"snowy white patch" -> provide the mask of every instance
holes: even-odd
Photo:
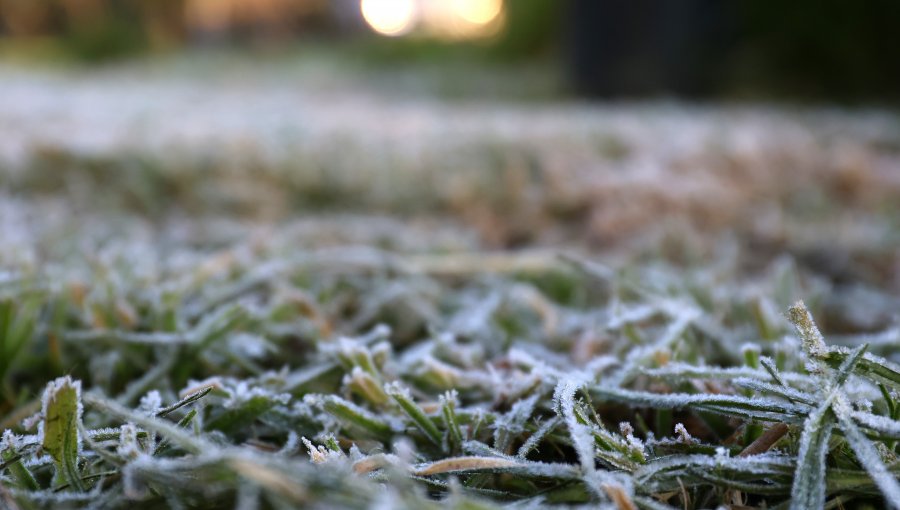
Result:
[[[674,428],[674,431],[679,441],[685,444],[691,444],[695,442],[695,441],[689,433],[686,428],[682,423],[677,423]]]
[[[157,390],[151,390],[141,398],[137,411],[148,416],[154,416],[162,407],[162,398],[160,394]]]
[[[331,450],[322,445],[317,446],[305,437],[302,437],[301,440],[307,449],[312,462],[316,464],[323,464],[332,461],[342,460],[346,458],[345,454],[339,451]]]

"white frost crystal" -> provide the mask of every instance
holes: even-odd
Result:
[[[680,442],[687,444],[693,443],[695,441],[682,423],[675,424],[674,430],[677,435]]]

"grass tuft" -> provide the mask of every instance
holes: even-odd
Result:
[[[866,336],[842,336],[840,345],[831,345],[801,301],[780,316],[768,310],[761,330],[759,289],[775,292],[782,284],[780,273],[754,283],[755,293],[695,291],[710,276],[701,269],[676,276],[644,265],[611,269],[581,258],[545,259],[546,269],[532,267],[529,274],[444,272],[454,255],[438,255],[405,273],[403,256],[340,248],[326,255],[291,256],[287,247],[196,262],[193,272],[138,276],[112,265],[96,276],[98,287],[73,293],[69,285],[50,285],[39,277],[10,280],[0,310],[15,355],[5,360],[0,478],[4,498],[21,508],[79,508],[129,500],[136,508],[246,506],[288,508],[304,505],[361,509],[386,500],[395,508],[429,508],[438,503],[490,509],[512,503],[535,507],[704,508],[721,504],[760,507],[819,508],[853,504],[898,507],[899,371],[890,349],[871,354]]]

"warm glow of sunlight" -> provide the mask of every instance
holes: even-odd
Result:
[[[456,15],[468,22],[479,25],[484,25],[490,23],[500,15],[503,5],[502,0],[452,0],[452,8]]]
[[[367,24],[378,33],[391,36],[404,34],[412,27],[416,12],[415,0],[361,0],[360,5],[361,12]]]
[[[360,0],[360,7],[364,20],[376,32],[384,35],[395,36],[411,34],[449,40],[461,40],[491,37],[499,32],[504,24],[504,0]]]

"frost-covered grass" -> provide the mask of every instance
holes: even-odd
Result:
[[[895,343],[867,343],[867,335],[843,335],[840,348],[824,339],[798,296],[805,296],[815,308],[831,287],[783,258],[754,278],[735,279],[726,266],[679,270],[659,263],[608,268],[573,254],[561,258],[495,254],[495,269],[486,271],[452,253],[413,257],[366,248],[331,248],[293,253],[266,244],[148,270],[131,266],[147,254],[127,254],[87,270],[78,282],[23,272],[6,274],[2,283],[3,381],[2,499],[12,508],[113,507],[289,508],[299,506],[421,508],[438,505],[473,508],[579,505],[631,508],[707,508],[719,505],[798,508],[898,505],[897,442],[900,437],[900,370]]]
[[[315,107],[317,89],[294,90],[278,81],[199,91],[187,81],[150,76],[130,81],[114,73],[103,78],[23,75],[0,88],[0,198],[0,508],[545,508],[879,508],[900,505],[900,386],[898,156],[897,118],[883,113],[639,105],[481,105],[424,99],[406,102],[331,91],[342,100]]]
[[[782,251],[786,242],[805,251],[818,251],[834,242],[851,243],[859,253],[881,250],[900,242],[897,197],[900,192],[900,116],[878,109],[779,108],[771,105],[689,105],[661,101],[604,104],[558,99],[528,103],[496,101],[496,97],[477,94],[450,100],[424,92],[414,93],[416,74],[400,79],[390,67],[361,74],[336,69],[322,70],[302,54],[293,59],[217,66],[202,57],[182,62],[110,67],[101,72],[77,74],[0,66],[0,179],[14,192],[64,193],[79,211],[105,205],[152,216],[156,222],[173,213],[219,217],[235,214],[265,221],[279,221],[321,210],[388,213],[412,216],[450,215],[475,228],[494,248],[536,243],[556,245],[573,235],[600,246],[633,243],[683,222],[706,231],[735,230],[740,236]],[[550,225],[564,225],[563,236]],[[383,79],[392,86],[375,87]]]

